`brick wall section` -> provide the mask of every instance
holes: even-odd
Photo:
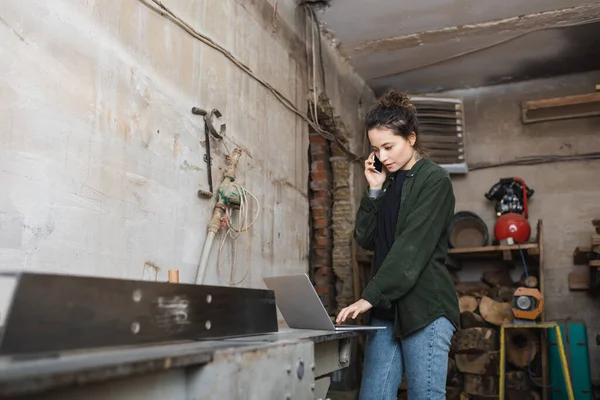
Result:
[[[334,274],[332,266],[332,250],[333,246],[332,223],[332,176],[330,159],[331,155],[330,144],[327,140],[317,133],[311,131],[310,136],[309,158],[310,164],[310,220],[312,233],[311,238],[311,274],[315,288],[329,314],[335,313],[336,307],[335,301]]]
[[[352,202],[352,196],[350,183],[352,178],[351,169],[351,163],[337,144],[333,144],[331,161],[333,176],[333,207],[332,214],[333,236],[333,245],[332,262],[334,274],[336,278],[336,305],[338,311],[354,302],[352,256],[352,247],[354,224],[355,217]],[[341,139],[342,143],[346,144],[344,139]]]
[[[332,143],[316,133],[310,132],[310,179],[312,236],[311,257],[311,271],[316,289],[330,315],[335,315],[342,308],[354,302],[352,256],[352,247],[355,213],[352,198],[352,165],[345,154],[336,143]],[[343,123],[337,119],[333,121],[329,107],[321,100],[319,106],[319,124],[329,132],[336,132],[341,142],[347,145],[345,128]]]

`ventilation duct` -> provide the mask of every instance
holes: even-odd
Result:
[[[464,174],[468,172],[464,135],[464,118],[462,101],[456,98],[420,96],[411,96],[411,101],[417,111],[419,126],[419,138],[428,151],[429,158],[443,167],[451,174]]]

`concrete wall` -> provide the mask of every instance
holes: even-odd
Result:
[[[595,343],[595,337],[600,331],[600,299],[592,298],[585,293],[568,291],[568,273],[576,269],[572,262],[572,252],[576,246],[590,246],[590,235],[594,232],[590,220],[600,217],[600,189],[598,179],[594,177],[600,167],[600,161],[579,161],[531,166],[510,166],[470,172],[466,177],[457,177],[453,179],[457,202],[457,210],[469,210],[477,212],[486,222],[492,235],[495,218],[493,204],[484,198],[484,193],[502,177],[519,176],[536,191],[530,203],[530,220],[533,226],[541,218],[544,225],[545,291],[548,319],[571,318],[586,321],[588,332],[593,377],[598,378],[600,373],[600,349]],[[558,79],[534,81],[525,83],[460,91],[449,93],[464,98],[465,107],[467,147],[469,164],[508,161],[517,157],[548,154],[568,155],[587,152],[600,151],[599,118],[578,119],[522,125],[520,119],[520,105],[522,101],[558,96],[593,92],[595,84],[600,83],[600,72],[588,74],[563,77]]]
[[[167,280],[167,269],[179,269],[181,282],[193,282],[214,200],[198,199],[197,189],[208,190],[202,118],[191,114],[191,107],[218,108],[227,118],[227,136],[223,142],[212,141],[214,183],[219,183],[225,163],[223,155],[237,146],[245,150],[238,168],[238,182],[259,198],[260,215],[250,231],[236,241],[236,279],[249,267],[249,275],[241,286],[263,287],[263,276],[307,271],[309,246],[308,207],[308,126],[278,102],[273,95],[216,51],[192,37],[173,22],[151,9],[141,1],[9,0],[2,3],[0,31],[0,217],[0,270],[22,269],[136,279]],[[198,2],[162,1],[183,20],[224,47],[305,112],[307,100],[305,13],[293,0],[279,0],[276,14],[272,2],[234,0]],[[335,54],[332,46],[324,45],[329,97],[350,133],[359,128],[358,103],[365,90],[364,82]],[[220,235],[213,248],[205,283],[224,284],[217,276],[216,258]],[[223,274],[228,277],[233,253],[229,241],[224,248]],[[252,214],[258,210],[250,199]]]

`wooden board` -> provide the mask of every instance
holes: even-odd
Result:
[[[591,103],[600,102],[600,93],[587,93],[583,94],[559,97],[528,101],[523,103],[523,108],[530,110],[535,110],[545,108],[551,108],[571,105],[582,104],[586,104]]]
[[[464,329],[458,331],[452,338],[452,348],[453,352],[459,354],[476,353],[480,353],[498,350],[498,333],[495,329],[489,328],[483,328],[478,327],[474,328]]]
[[[536,122],[585,117],[596,116],[600,115],[600,92],[583,94],[523,102],[522,107],[522,122],[526,124]]]
[[[569,290],[574,291],[587,291],[590,287],[589,277],[589,273],[586,269],[585,271],[576,271],[569,273],[568,279],[569,285]]]
[[[452,257],[460,259],[473,258],[488,258],[505,259],[505,252],[510,252],[514,258],[519,257],[520,260],[519,246],[515,245],[498,245],[494,246],[486,246],[462,248],[453,248],[448,250],[448,255]],[[521,249],[524,250],[529,257],[539,260],[540,252],[539,247],[537,243],[528,243],[520,246]]]
[[[512,304],[507,302],[498,302],[493,300],[486,296],[484,296],[479,303],[479,312],[485,321],[496,326],[500,326],[505,323],[512,323],[514,318],[512,311]]]
[[[481,375],[499,375],[499,351],[489,352],[477,354],[456,354],[455,359],[456,366],[460,372]]]
[[[104,347],[157,343],[180,340],[192,340],[278,332],[278,325],[274,292],[266,290],[187,284],[178,284],[78,276],[27,273],[20,273],[0,346],[0,354],[12,355],[53,352]]]

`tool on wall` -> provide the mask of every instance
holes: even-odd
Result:
[[[208,113],[207,111],[194,106],[191,111],[196,115],[200,115],[204,117],[205,127],[205,140],[206,152],[203,160],[207,163],[207,175],[209,186],[209,191],[199,190],[198,195],[204,198],[211,198],[213,195],[212,167],[212,160],[210,148],[210,135],[217,139],[222,139],[226,131],[226,124],[220,110],[214,109]]]
[[[500,242],[512,239],[518,243],[522,244],[528,241],[531,233],[531,226],[527,220],[528,216],[528,201],[534,193],[533,189],[527,187],[523,179],[515,177],[501,179],[489,189],[485,196],[489,201],[496,201],[495,209],[498,217],[494,229],[495,239]]]

